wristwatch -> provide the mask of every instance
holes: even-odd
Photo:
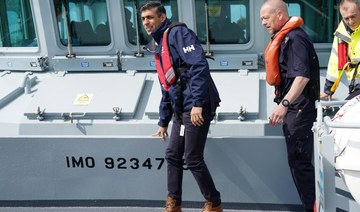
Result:
[[[285,107],[289,107],[290,106],[290,102],[286,99],[283,99],[281,102],[281,104]]]

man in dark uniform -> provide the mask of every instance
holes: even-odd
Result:
[[[288,154],[288,161],[293,179],[304,207],[306,211],[313,211],[315,200],[315,181],[314,168],[312,163],[313,147],[313,134],[311,129],[316,118],[316,111],[315,104],[319,97],[319,68],[318,59],[312,43],[306,33],[299,27],[302,23],[301,17],[289,17],[286,4],[280,0],[267,0],[262,6],[260,12],[260,17],[264,26],[272,36],[270,43],[283,33],[284,37],[280,42],[273,43],[273,47],[265,52],[266,71],[268,76],[268,69],[273,70],[272,63],[277,63],[280,76],[280,84],[275,84],[276,90],[276,96],[275,100],[278,104],[270,116],[268,121],[271,125],[276,126],[282,123]],[[269,61],[273,48],[274,50],[277,44],[279,48],[279,52],[274,56],[272,61]],[[291,29],[284,33],[284,28]],[[300,21],[299,25],[295,25],[296,21]]]
[[[155,43],[154,48],[148,50],[155,53],[155,57],[157,64],[157,70],[160,82],[162,86],[162,98],[160,104],[160,119],[158,124],[160,128],[153,136],[160,136],[164,141],[167,136],[167,131],[168,125],[174,113],[176,118],[174,119],[169,143],[166,152],[166,158],[168,165],[167,170],[168,194],[165,212],[176,212],[181,211],[183,167],[183,156],[188,169],[189,169],[193,175],[205,199],[204,212],[222,212],[220,194],[216,189],[209,171],[204,161],[204,149],[211,120],[213,119],[215,108],[219,105],[220,99],[216,88],[210,75],[209,68],[203,49],[194,32],[183,25],[174,26],[168,32],[171,22],[166,16],[166,12],[164,7],[161,3],[154,1],[150,1],[141,6],[140,11],[143,25],[147,33],[153,37]],[[165,79],[170,74],[164,73],[172,69],[164,68],[169,66],[170,64],[178,77],[176,83],[171,84]],[[168,41],[164,44],[163,40],[166,31]],[[171,60],[164,55],[168,53],[171,57]]]

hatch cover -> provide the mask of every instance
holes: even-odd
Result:
[[[246,118],[257,118],[259,111],[259,83],[260,79],[258,74],[254,74],[244,75],[236,72],[232,73],[217,72],[211,74],[218,89],[220,96],[221,100],[220,106],[217,110],[218,118],[223,119],[238,119],[240,112],[241,108],[246,111]],[[159,116],[159,105],[161,97],[160,85],[156,77],[155,79],[145,114],[152,119],[157,119]]]
[[[260,90],[259,83],[260,79],[258,74],[243,75],[239,73],[221,73],[217,72],[212,74],[214,81],[217,86],[220,95],[221,101],[220,106],[217,110],[218,118],[221,119],[238,119],[241,110],[246,111],[246,116],[249,118],[253,117],[256,118],[259,112],[259,94]]]
[[[79,119],[113,119],[117,110],[119,120],[123,118],[129,119],[133,118],[141,93],[145,80],[145,75],[129,75],[122,73],[95,73],[91,74],[78,73],[74,74],[68,74],[63,77],[52,76],[40,84],[35,96],[24,115],[31,119],[39,119],[39,111],[43,111],[42,117],[46,120],[53,119],[66,119],[70,118]]]

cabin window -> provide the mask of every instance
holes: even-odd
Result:
[[[241,44],[248,43],[250,35],[249,28],[249,0],[226,0],[222,1],[216,0],[195,0],[196,14],[196,28],[197,34],[201,42],[204,44],[207,42],[207,35],[209,35],[209,42],[212,44]],[[208,31],[207,33],[206,26],[206,16],[208,19]],[[207,6],[207,15],[206,12],[206,4]]]
[[[54,0],[54,6],[57,21],[59,36],[62,44],[66,46],[70,40],[73,46],[100,46],[109,45],[111,42],[110,29],[109,25],[107,7],[106,0],[69,0],[65,1],[61,0]]]
[[[149,36],[147,34],[142,25],[141,16],[139,13],[135,13],[138,12],[141,6],[147,1],[145,0],[124,0],[124,3],[125,7],[123,13],[124,13],[126,29],[126,35],[128,40],[130,44],[136,45],[138,40],[137,37],[136,28],[138,28],[139,36],[139,43],[142,45],[146,45],[150,40]],[[166,10],[166,14],[169,19],[173,21],[179,21],[178,12],[177,0],[161,0],[160,2],[163,4]],[[136,19],[138,24],[136,26]]]
[[[326,0],[328,1],[320,0],[307,1],[289,0],[285,0],[288,6],[289,16],[301,16],[304,21],[303,29],[306,31],[310,38],[314,43],[332,43],[333,37],[333,33],[336,29],[341,18],[339,13],[337,9],[338,8],[339,0]]]
[[[16,0],[18,1],[10,0],[1,0],[0,3],[0,47],[34,47],[38,46],[36,35],[34,27],[34,23],[30,4],[30,0]]]

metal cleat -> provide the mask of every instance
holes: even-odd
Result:
[[[239,111],[239,115],[238,118],[240,121],[244,121],[246,118],[245,119],[246,109],[242,107],[244,106],[241,106]]]
[[[40,107],[38,107],[37,110],[37,118],[36,116],[37,120],[41,121],[44,120],[44,115],[45,109],[41,110],[40,111]]]
[[[122,108],[117,107],[113,107],[113,112],[114,110],[113,114],[114,113],[113,119],[117,121],[120,121],[121,120],[120,116],[122,109]]]

